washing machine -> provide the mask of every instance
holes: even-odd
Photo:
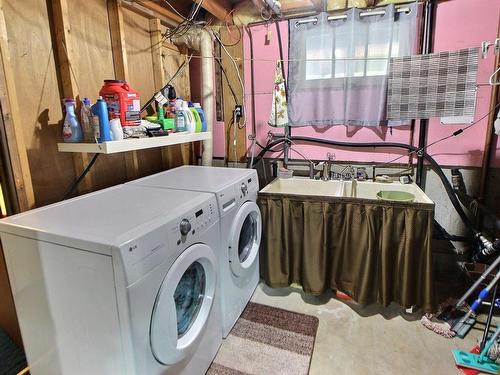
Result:
[[[216,199],[212,194],[122,185],[0,220],[0,233],[23,340],[31,375],[79,374],[200,375],[205,373],[222,342],[216,252],[219,247],[219,224]]]
[[[133,181],[128,184],[143,186],[190,190],[194,195],[198,192],[210,192],[216,196],[220,221],[221,248],[218,254],[220,261],[219,276],[221,295],[221,304],[223,337],[226,337],[249,301],[259,281],[259,260],[258,253],[261,237],[262,227],[261,214],[256,202],[259,187],[257,173],[252,169],[191,166],[183,166]]]

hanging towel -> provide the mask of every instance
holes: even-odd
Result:
[[[287,99],[286,97],[285,82],[282,72],[281,61],[277,61],[276,65],[272,106],[270,117],[268,123],[270,126],[279,127],[283,127],[288,124]]]
[[[427,119],[433,117],[462,116],[473,116],[475,111],[476,93],[476,84],[479,48],[469,48],[456,51],[391,58],[389,66],[387,109],[388,118],[394,120]]]

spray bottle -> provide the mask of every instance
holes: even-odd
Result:
[[[89,98],[85,97],[82,102],[80,115],[80,119],[82,127],[84,142],[88,142],[91,143],[95,142],[94,132],[93,127],[93,122],[91,110],[91,103]]]
[[[63,141],[69,143],[77,143],[83,141],[83,135],[82,130],[78,121],[76,115],[75,111],[76,103],[74,99],[64,99],[63,103],[65,107],[65,117],[63,127]]]

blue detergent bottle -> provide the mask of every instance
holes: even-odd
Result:
[[[207,130],[207,124],[205,115],[203,110],[201,107],[200,103],[193,103],[194,108],[195,108],[199,115],[201,120],[202,125],[201,128],[201,132],[206,132]]]
[[[63,125],[63,141],[69,143],[77,143],[83,141],[83,133],[80,125],[77,119],[75,111],[76,103],[74,99],[68,99],[70,98],[62,100],[65,108],[65,117]]]
[[[105,100],[100,96],[96,103],[91,107],[92,113],[98,117],[99,121],[99,125],[100,135],[98,139],[99,143],[107,142],[112,140],[110,128],[108,110],[107,105]]]

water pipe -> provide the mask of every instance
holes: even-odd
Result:
[[[213,132],[214,112],[214,71],[213,46],[212,38],[209,32],[201,28],[195,28],[193,27],[180,37],[173,37],[172,42],[177,45],[183,45],[193,50],[199,51],[201,58],[202,84],[202,104],[206,119],[207,125],[207,132]],[[213,150],[213,138],[203,141],[202,165],[207,166],[212,166]]]

